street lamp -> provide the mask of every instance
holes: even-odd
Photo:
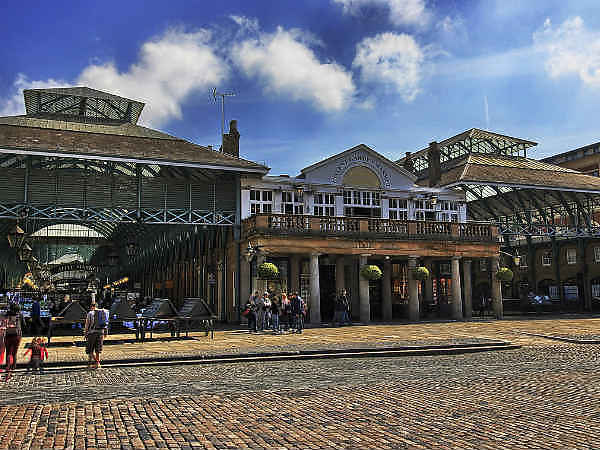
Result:
[[[19,249],[23,245],[25,238],[25,231],[15,224],[15,228],[10,231],[7,236],[9,243],[10,247]]]
[[[252,246],[252,245],[249,241],[247,249],[244,251],[243,255],[247,262],[250,263],[259,252],[260,250],[260,246],[256,245],[257,246]]]
[[[511,257],[513,262],[516,267],[520,267],[521,257],[516,251],[514,255],[503,251],[499,251],[500,253]]]
[[[126,247],[126,252],[129,257],[135,256],[134,255],[136,250],[136,246],[135,243],[128,243]]]
[[[19,256],[20,260],[26,262],[31,260],[33,254],[33,250],[29,244],[24,244],[22,248],[21,248],[19,252]]]

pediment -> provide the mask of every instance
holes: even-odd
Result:
[[[301,172],[306,182],[311,183],[321,183],[335,185],[344,185],[344,179],[356,180],[356,173],[360,174],[360,170],[354,170],[353,176],[346,176],[354,169],[363,168],[365,179],[364,187],[374,187],[371,174],[376,175],[380,183],[380,189],[398,189],[413,186],[416,180],[416,176],[399,165],[379,154],[364,144],[361,144],[352,148],[305,168]],[[354,183],[352,184],[360,187],[360,182]]]

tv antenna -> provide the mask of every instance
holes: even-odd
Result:
[[[225,114],[225,97],[237,95],[232,91],[228,92],[218,92],[216,87],[212,90],[212,95],[215,102],[218,102],[217,97],[221,97],[221,151],[225,150],[224,149],[224,126],[225,118],[224,120]]]

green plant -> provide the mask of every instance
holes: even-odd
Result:
[[[496,274],[496,279],[503,282],[508,282],[512,281],[514,275],[512,270],[506,267],[500,267]]]
[[[380,268],[378,266],[374,265],[365,265],[361,267],[360,273],[362,277],[368,280],[377,280],[381,278],[382,276],[382,272]]]
[[[413,279],[422,281],[428,279],[430,275],[429,271],[426,267],[420,266],[419,267],[415,267],[412,272]]]
[[[258,277],[262,279],[269,280],[273,280],[279,278],[279,271],[276,265],[272,263],[265,262],[259,265],[258,270]]]

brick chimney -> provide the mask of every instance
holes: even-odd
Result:
[[[429,186],[432,187],[438,185],[440,181],[441,175],[441,171],[440,154],[439,143],[436,141],[434,141],[429,144],[428,152],[429,176]]]
[[[232,156],[239,158],[239,144],[240,134],[237,129],[237,120],[230,120],[229,133],[223,135],[223,152]]]
[[[411,157],[412,152],[408,151],[407,150],[405,157],[403,165],[403,167],[407,170],[412,173],[414,173],[414,168]]]

